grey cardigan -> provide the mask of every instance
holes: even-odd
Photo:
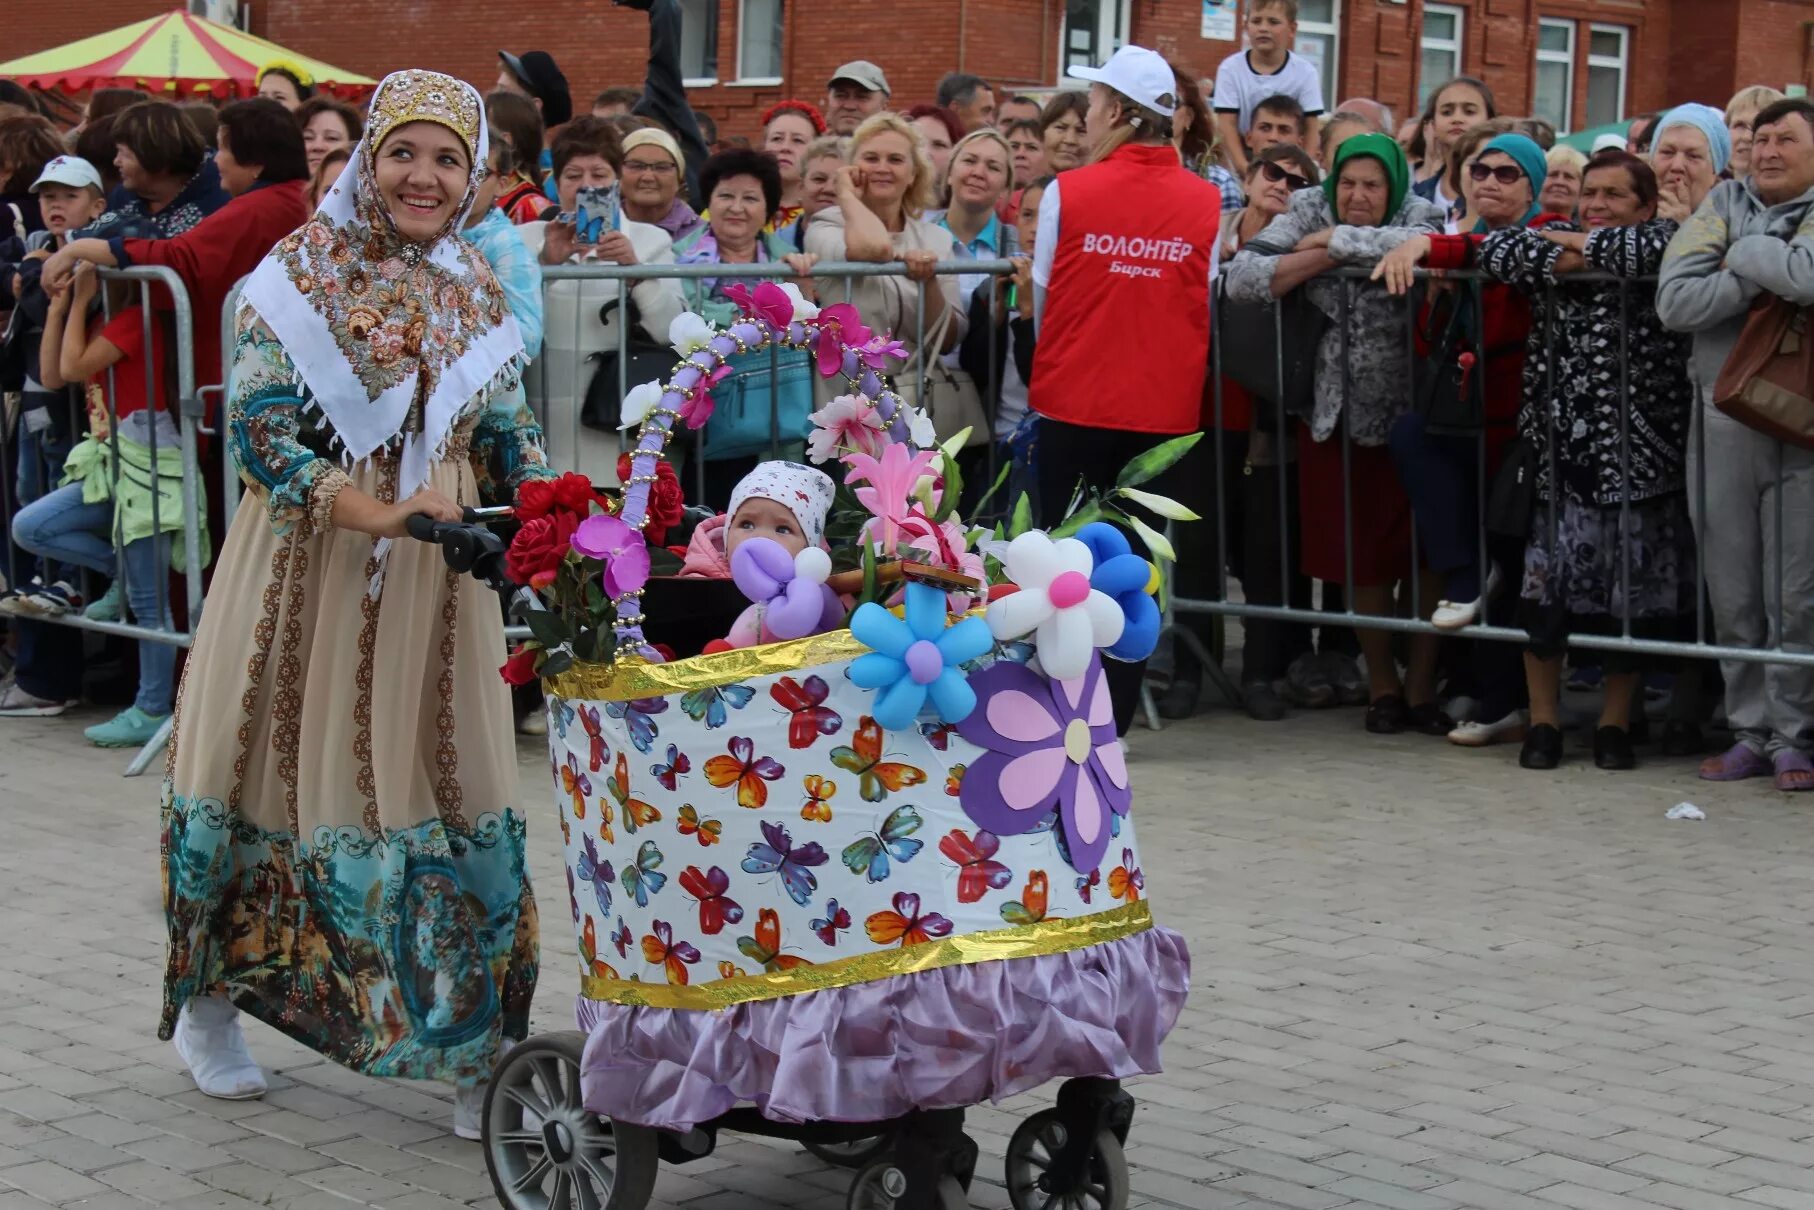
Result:
[[[1353,442],[1365,446],[1383,446],[1392,424],[1411,404],[1406,300],[1389,296],[1381,286],[1325,274],[1305,284],[1310,301],[1335,322],[1322,336],[1318,350],[1315,402],[1310,428],[1316,441],[1325,441],[1337,430],[1344,404],[1343,373],[1349,374],[1348,425]],[[1328,253],[1342,265],[1369,266],[1411,237],[1443,231],[1443,210],[1409,193],[1389,224],[1378,227],[1339,226],[1323,190],[1311,187],[1293,193],[1289,208],[1242,248],[1227,270],[1229,294],[1239,302],[1268,303],[1279,257],[1294,250],[1301,239],[1323,229],[1333,228]],[[1349,294],[1346,350],[1340,328],[1344,290]]]

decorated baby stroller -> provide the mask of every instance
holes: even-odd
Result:
[[[493,1075],[483,1116],[487,1164],[503,1207],[639,1209],[651,1198],[660,1160],[679,1165],[709,1155],[723,1129],[797,1140],[826,1161],[854,1168],[849,1207],[963,1207],[979,1154],[963,1130],[963,1108],[1063,1079],[1053,1107],[1024,1120],[1009,1144],[1005,1180],[1014,1207],[1124,1207],[1129,1192],[1123,1148],[1134,1108],[1118,1079],[1154,1070],[1188,989],[1188,957],[1181,937],[1153,924],[1101,659],[1139,656],[1157,629],[1152,566],[1113,527],[1081,525],[1075,541],[1016,526],[968,535],[943,503],[937,473],[954,471],[876,372],[890,346],[863,330],[848,307],[818,311],[792,292],[765,284],[746,297],[743,317],[722,332],[684,315],[673,333],[682,361],[671,381],[631,392],[625,411],[642,423],[621,504],[608,500],[528,520],[512,552],[567,531],[572,550],[526,576],[550,607],[530,617],[534,638],[512,661],[532,662],[547,691],[551,769],[582,980],[575,1031],[533,1037],[509,1050]],[[772,343],[812,352],[826,376],[843,375],[850,392],[815,418],[827,453],[845,452],[869,518],[857,540],[839,544],[842,574],[816,549],[791,559],[747,541],[736,553],[737,584],[783,641],[671,660],[650,600],[684,613],[685,591],[652,579],[644,533],[672,425],[704,423],[712,380],[725,359]],[[852,596],[862,602],[846,624],[820,629]],[[544,897],[544,919],[558,919],[558,894]],[[1088,515],[1120,515],[1097,500]]]

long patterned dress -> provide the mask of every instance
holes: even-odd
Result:
[[[397,456],[388,449],[348,472],[330,452],[331,435],[270,328],[246,311],[238,327],[227,424],[248,493],[232,524],[180,691],[162,798],[169,952],[160,1036],[168,1038],[187,998],[222,988],[241,1009],[348,1067],[376,1075],[458,1080],[489,1072],[502,1037],[523,1038],[537,974],[537,912],[524,867],[525,818],[518,812],[511,701],[496,670],[503,649],[500,605],[487,588],[445,569],[438,548],[405,539],[392,543],[382,579],[372,537],[330,526],[333,499],[349,483],[388,502],[396,496]],[[509,498],[524,479],[545,475],[540,430],[518,396],[502,393],[469,401],[427,483],[463,505],[486,494]]]

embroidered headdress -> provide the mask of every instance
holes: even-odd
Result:
[[[430,463],[473,398],[515,377],[523,361],[523,344],[498,284],[483,256],[457,236],[473,204],[487,161],[488,137],[480,96],[471,86],[441,73],[409,69],[387,76],[376,90],[364,135],[349,162],[311,220],[276,245],[249,277],[242,297],[279,339],[312,400],[330,423],[348,461],[356,462],[401,441],[397,499],[404,499],[427,481]],[[376,185],[375,164],[386,138],[413,122],[434,122],[458,135],[471,161],[466,192],[454,215],[432,238],[418,243],[400,235]]]

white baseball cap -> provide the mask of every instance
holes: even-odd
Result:
[[[1608,150],[1625,150],[1627,146],[1626,137],[1622,134],[1608,132],[1596,137],[1592,145],[1592,152],[1596,154]]]
[[[1177,86],[1172,68],[1162,56],[1153,50],[1133,45],[1121,47],[1101,68],[1070,67],[1067,74],[1071,77],[1101,83],[1142,105],[1168,117],[1174,115],[1177,103]]]
[[[102,190],[102,180],[96,168],[86,159],[71,155],[62,155],[49,160],[29,191],[35,193],[45,184],[54,183],[77,187],[90,187]]]

